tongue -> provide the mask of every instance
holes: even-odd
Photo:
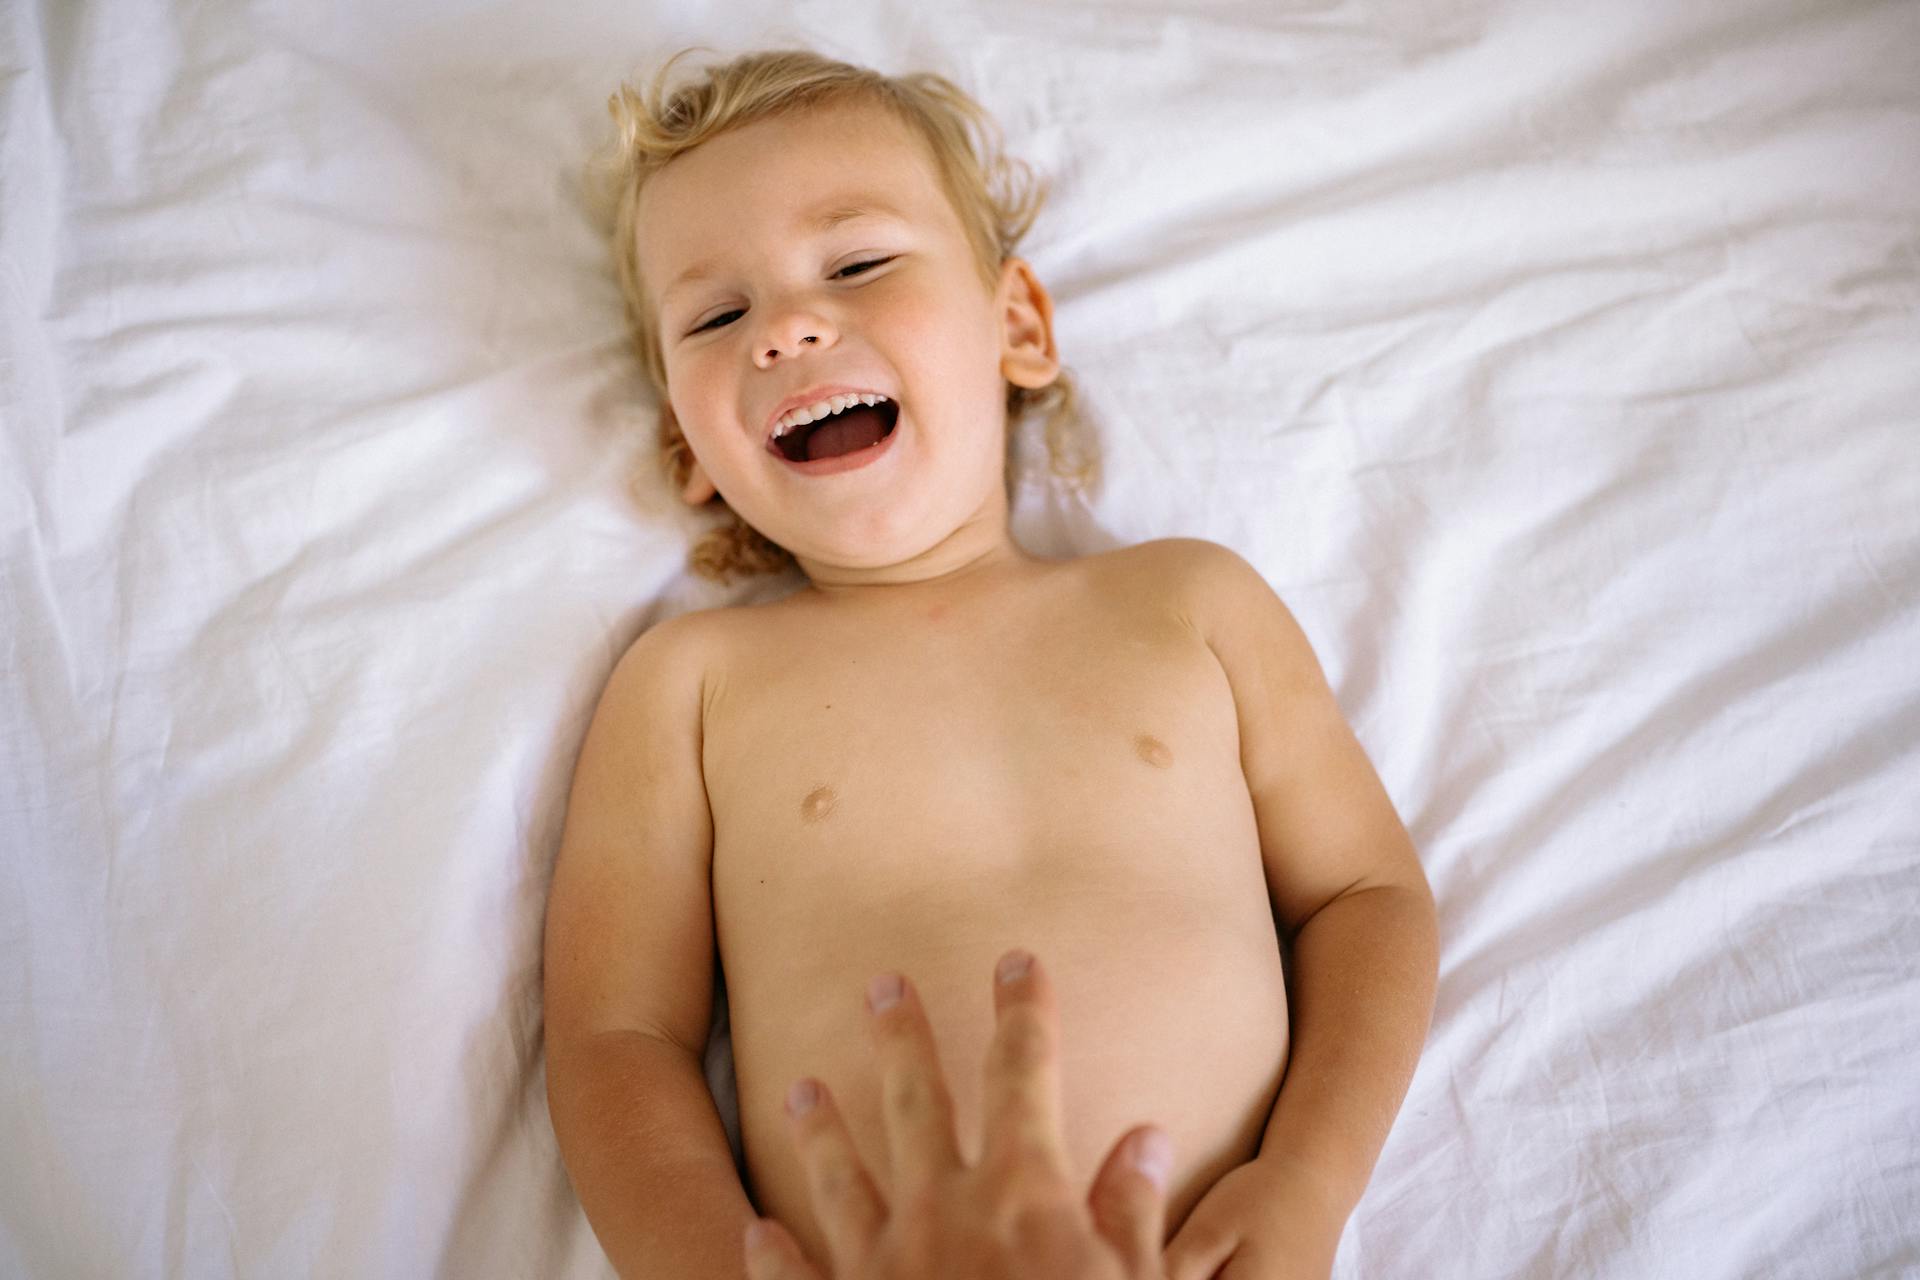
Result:
[[[886,423],[881,411],[871,406],[855,405],[812,429],[806,441],[807,460],[817,460],[841,455],[876,444],[885,434]]]

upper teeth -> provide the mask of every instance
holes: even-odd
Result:
[[[838,414],[855,404],[870,406],[889,400],[886,396],[873,393],[860,393],[833,396],[804,407],[791,410],[777,421],[773,434],[773,439],[778,439],[795,427]]]

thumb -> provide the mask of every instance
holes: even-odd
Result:
[[[820,1273],[808,1263],[798,1243],[783,1225],[768,1217],[750,1224],[744,1238],[744,1260],[749,1280],[820,1280]]]
[[[1212,1280],[1235,1254],[1240,1242],[1239,1234],[1229,1228],[1219,1202],[1203,1199],[1194,1209],[1166,1250],[1164,1258],[1166,1280]]]
[[[1172,1141],[1165,1131],[1150,1124],[1130,1129],[1114,1146],[1091,1184],[1087,1202],[1098,1232],[1120,1252],[1130,1275],[1159,1275],[1165,1228],[1165,1193],[1173,1162]]]

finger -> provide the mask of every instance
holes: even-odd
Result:
[[[1164,1248],[1166,1189],[1171,1174],[1173,1151],[1170,1136],[1156,1126],[1144,1125],[1129,1131],[1115,1144],[1092,1183],[1087,1201],[1098,1232],[1120,1252],[1129,1274],[1146,1274]]]
[[[748,1227],[745,1237],[745,1264],[749,1280],[821,1280],[819,1271],[808,1263],[801,1248],[784,1226],[771,1219],[758,1219]]]
[[[796,1152],[805,1172],[811,1204],[831,1252],[830,1269],[834,1275],[850,1275],[868,1254],[887,1217],[885,1205],[855,1148],[839,1108],[829,1090],[817,1080],[802,1079],[789,1092],[788,1108]]]
[[[1165,1272],[1168,1280],[1211,1280],[1238,1248],[1239,1237],[1216,1223],[1203,1204],[1188,1219],[1165,1252]]]
[[[881,1102],[892,1172],[892,1193],[898,1204],[962,1168],[951,1096],[942,1071],[930,1022],[913,984],[896,973],[877,976],[869,987],[868,999],[881,1079]]]
[[[1065,1180],[1068,1172],[1061,1121],[1061,1089],[1057,1059],[1058,1017],[1051,980],[1041,964],[1027,952],[1008,952],[996,968],[994,995],[998,1025],[988,1052],[983,1085],[984,1126],[983,1163],[1002,1169],[1025,1169],[1035,1159],[1047,1171]],[[1017,971],[1019,959],[1027,961],[1024,972]]]

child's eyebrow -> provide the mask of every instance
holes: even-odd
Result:
[[[812,227],[818,235],[843,223],[862,217],[889,218],[904,222],[910,220],[883,197],[868,193],[842,193],[802,210],[795,218],[795,225],[802,229]],[[661,303],[682,286],[714,275],[718,267],[714,260],[708,259],[694,264],[678,275],[660,295]]]

